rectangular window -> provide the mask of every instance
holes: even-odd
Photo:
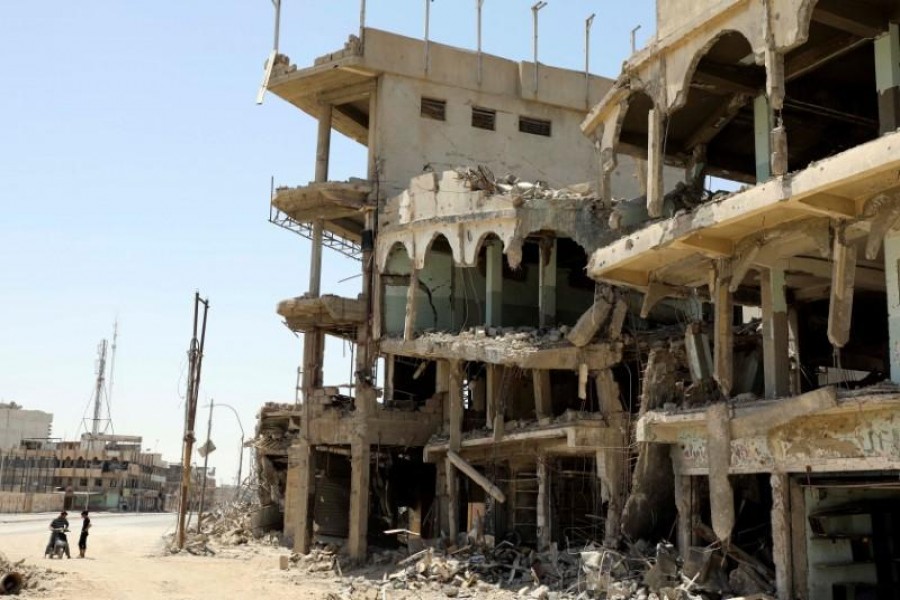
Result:
[[[519,121],[519,130],[520,132],[549,137],[551,136],[551,122],[552,121],[528,117],[520,116]]]
[[[496,111],[490,109],[478,107],[472,107],[472,119],[471,123],[472,127],[493,131],[496,129]]]
[[[420,114],[422,117],[442,121],[446,121],[446,101],[432,98],[422,97],[421,104]]]

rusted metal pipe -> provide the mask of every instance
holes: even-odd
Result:
[[[11,572],[4,575],[0,580],[0,595],[16,595],[20,593],[24,586],[24,578],[19,572]]]

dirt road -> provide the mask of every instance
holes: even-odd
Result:
[[[286,553],[286,549],[259,547],[222,553],[214,557],[200,557],[183,554],[165,555],[162,536],[173,530],[174,514],[120,515],[98,513],[92,516],[92,525],[87,559],[57,560],[41,558],[48,538],[48,525],[53,515],[16,517],[0,515],[0,550],[14,561],[24,558],[28,563],[61,571],[62,575],[49,584],[50,590],[36,593],[30,592],[26,597],[73,600],[192,600],[199,599],[232,600],[265,597],[270,599],[297,598],[324,600],[341,588],[337,582],[324,580],[305,581],[278,569],[278,556]],[[73,556],[77,556],[77,533],[81,522],[77,517],[71,521],[70,541]]]

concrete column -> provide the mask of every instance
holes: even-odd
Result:
[[[450,380],[449,393],[449,449],[459,454],[461,447],[463,412],[462,395],[463,375],[460,361],[451,361],[449,370]],[[460,530],[460,523],[457,472],[449,459],[445,459],[445,466],[447,479],[446,483],[448,492],[448,523],[451,542],[455,543],[456,536]]]
[[[676,507],[678,513],[677,520],[676,542],[679,553],[683,560],[688,559],[690,546],[693,545],[693,507],[692,480],[691,476],[681,475],[676,469],[675,476],[674,496]]]
[[[532,373],[533,386],[535,405],[535,415],[537,419],[553,417],[551,374],[549,370],[542,370],[534,369]]]
[[[491,240],[485,244],[486,252],[486,306],[485,325],[497,327],[502,326],[502,282],[503,262],[502,247],[499,241]]]
[[[777,600],[791,600],[793,587],[792,548],[792,522],[791,515],[790,480],[788,475],[781,473],[772,473],[770,477],[772,493],[772,506],[771,519],[773,543],[773,559],[775,564]]]
[[[772,151],[770,136],[773,126],[773,119],[772,110],[768,98],[764,95],[760,95],[753,100],[755,150],[757,183],[766,182],[771,176],[771,169],[770,164]]]
[[[734,381],[733,354],[733,297],[729,290],[729,279],[716,275],[712,292],[714,315],[714,376],[726,398],[730,396]]]
[[[367,177],[370,182],[375,182],[379,179],[378,175],[378,157],[377,138],[378,124],[377,113],[378,105],[377,92],[373,91],[369,97],[368,134],[368,151]]]
[[[549,548],[551,543],[551,525],[550,502],[551,493],[549,468],[547,463],[550,458],[545,455],[541,455],[537,457],[536,471],[538,482],[538,492],[536,512],[536,518],[538,551],[543,551]]]
[[[436,463],[436,496],[435,500],[438,510],[438,520],[439,532],[449,534],[450,529],[449,520],[449,499],[450,495],[447,485],[447,466],[450,460],[446,460]]]
[[[892,381],[900,383],[900,232],[890,231],[884,238],[885,272],[886,280],[886,292],[888,307],[889,352],[890,368],[890,377]]]
[[[845,233],[842,228],[834,237],[832,257],[832,284],[830,292],[828,327],[828,339],[835,348],[843,348],[850,340],[857,256],[857,248],[845,239]]]
[[[502,393],[503,366],[497,365],[487,365],[486,370],[487,374],[486,381],[487,392],[486,405],[486,427],[496,429],[498,417],[502,429],[503,416]]]
[[[313,449],[307,441],[302,439],[289,449],[289,457],[288,484],[285,491],[285,529],[290,528],[294,541],[293,548],[295,552],[305,554],[309,552],[311,541],[311,527],[312,515],[310,499],[314,493],[314,479],[315,467],[313,459]]]
[[[391,404],[394,399],[394,383],[396,355],[384,355],[384,394],[383,401],[385,405]]]
[[[417,316],[418,301],[417,299],[419,270],[413,267],[410,273],[404,324],[404,340],[411,341],[415,336],[415,331]]]
[[[539,327],[549,327],[555,325],[556,321],[557,295],[557,240],[555,239],[542,241],[540,247],[539,292]]]
[[[789,359],[794,367],[790,374],[790,383],[791,395],[799,395],[802,391],[802,376],[800,350],[799,323],[799,313],[795,307],[789,307],[787,315],[788,325],[788,337]]]
[[[874,40],[875,53],[876,83],[878,95],[880,130],[881,135],[900,128],[900,26],[896,23],[891,23],[887,32]]]
[[[765,390],[767,398],[784,397],[790,395],[790,377],[788,347],[788,330],[787,307],[785,295],[785,274],[782,267],[778,266],[762,270],[760,278],[761,282],[763,337],[763,351]]]
[[[629,426],[620,396],[620,387],[614,378],[611,370],[605,369],[596,375],[595,384],[601,412],[613,433],[605,447],[595,453],[596,468],[601,484],[601,496],[608,504],[605,524],[604,543],[609,547],[617,547],[621,537],[622,513],[626,504],[629,454],[628,437]]]
[[[350,515],[348,549],[351,560],[355,562],[365,561],[367,549],[367,531],[369,508],[370,471],[371,453],[369,441],[361,436],[355,436],[351,448],[351,478]]]
[[[315,182],[324,182],[328,180],[331,133],[332,127],[333,107],[329,104],[321,106],[321,112],[318,121]]]
[[[647,172],[647,205],[649,217],[655,218],[662,216],[664,196],[663,183],[663,150],[664,114],[659,108],[649,110],[648,121],[648,149]]]

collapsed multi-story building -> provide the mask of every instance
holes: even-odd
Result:
[[[432,539],[474,530],[540,547],[672,538],[686,560],[696,560],[701,545],[723,548],[722,574],[771,577],[779,598],[896,598],[900,587],[900,485],[900,386],[900,262],[900,120],[900,2],[876,0],[848,4],[830,0],[659,0],[657,39],[626,62],[616,83],[528,63],[519,64],[367,29],[343,50],[299,71],[278,59],[268,89],[320,119],[315,183],[277,190],[273,219],[313,238],[310,292],[278,306],[289,327],[305,334],[301,404],[263,408],[257,442],[263,475],[284,507],[285,530],[303,552],[315,536],[344,538],[354,559],[388,530],[404,529]],[[362,257],[363,291],[358,299],[320,295],[322,246],[330,245]],[[363,181],[328,183],[328,141],[332,127],[368,146],[370,170]],[[322,337],[329,333],[356,343],[355,387],[345,395],[321,382]],[[744,186],[736,192],[709,192],[721,178]],[[568,134],[573,118],[581,122],[582,139]]]

